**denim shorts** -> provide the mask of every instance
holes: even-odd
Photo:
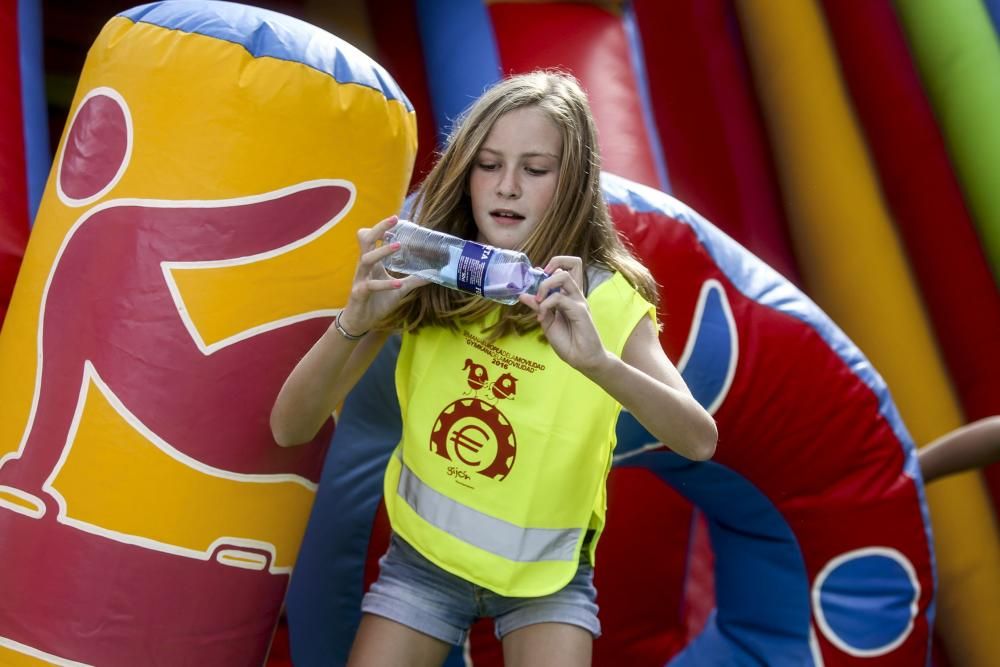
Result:
[[[384,617],[450,644],[463,645],[473,621],[482,617],[493,617],[496,637],[501,639],[510,632],[536,623],[557,622],[581,627],[597,638],[601,633],[592,568],[588,562],[581,562],[575,576],[564,588],[549,595],[531,598],[505,597],[469,582],[442,569],[422,556],[419,552],[394,533],[387,552],[379,561],[380,574],[362,600],[362,612]]]

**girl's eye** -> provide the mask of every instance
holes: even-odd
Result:
[[[498,168],[498,164],[490,162],[479,162],[477,166],[481,169],[486,171],[490,171],[494,170]]]
[[[526,167],[526,171],[531,175],[536,176],[541,176],[549,173],[549,169],[539,168]]]

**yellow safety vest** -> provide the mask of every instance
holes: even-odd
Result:
[[[597,385],[561,360],[538,333],[506,337],[488,344],[480,326],[455,332],[441,327],[426,327],[404,336],[395,374],[403,425],[402,438],[389,462],[385,478],[385,501],[393,530],[431,561],[459,577],[505,596],[530,597],[550,594],[566,585],[577,570],[582,542],[589,527],[596,532],[590,546],[591,561],[604,522],[606,501],[605,481],[610,470],[620,404]],[[604,346],[619,357],[627,339],[642,316],[655,317],[655,309],[618,273],[592,290],[587,301]]]

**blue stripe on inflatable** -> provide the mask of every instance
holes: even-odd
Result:
[[[22,111],[25,153],[27,172],[27,184],[29,223],[33,223],[44,189],[51,163],[49,144],[45,85],[42,64],[42,32],[40,0],[18,0],[17,10]]]
[[[395,365],[400,345],[400,337],[394,336],[387,341],[369,369],[346,399],[329,449],[315,500],[286,600],[292,658],[296,666],[305,667],[345,663],[361,616],[360,606],[363,590],[365,564],[373,522],[382,496],[382,484],[387,461],[401,436],[401,421],[394,380]],[[464,661],[460,647],[455,647],[444,667],[464,667]]]
[[[1000,0],[985,0],[985,4],[991,19],[994,29],[994,31],[1000,40]]]
[[[328,452],[313,508],[290,585],[286,601],[293,663],[303,666],[345,663],[360,617],[360,602],[363,589],[365,561],[373,522],[382,494],[382,482],[387,462],[401,435],[400,413],[394,385],[394,371],[400,343],[398,336],[389,339],[366,373],[346,399]]]
[[[358,84],[378,91],[388,99],[401,101],[409,112],[413,107],[398,85],[386,71],[352,45],[332,35],[326,40],[317,40],[317,34],[324,32],[308,23],[276,12],[234,3],[197,0],[172,0],[139,6],[118,14],[135,22],[142,22],[173,30],[203,35],[241,45],[254,57],[268,57],[300,63],[327,74],[342,84]]]
[[[695,312],[695,319],[690,330],[688,342],[678,368],[696,400],[709,412],[714,414],[725,398],[735,373],[738,353],[738,339],[734,321],[723,287],[714,279],[703,284]]]
[[[428,85],[440,143],[444,144],[453,123],[484,90],[499,79],[502,71],[491,21],[484,3],[464,0],[417,0],[418,25],[423,48]]]
[[[648,78],[646,73],[644,53],[640,35],[631,3],[627,3],[624,10],[623,23],[629,46],[630,57],[637,82],[638,95],[642,112],[644,124],[646,128],[660,189],[667,193],[671,193],[672,189],[669,178],[669,171],[658,129],[652,109]]]
[[[772,502],[741,475],[717,463],[695,463],[669,451],[651,451],[618,460],[617,467],[639,467],[652,472],[704,511],[708,522],[713,548],[717,556],[715,566],[717,608],[704,629],[670,664],[675,666],[729,664],[738,665],[801,666],[814,664],[809,644],[811,616],[808,577],[800,548],[793,532]],[[781,604],[761,603],[773,599],[776,591],[781,591]]]

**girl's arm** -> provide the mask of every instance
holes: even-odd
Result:
[[[393,309],[404,295],[427,282],[413,276],[400,279],[391,279],[382,266],[382,259],[398,249],[399,243],[377,246],[378,242],[397,219],[394,215],[369,229],[359,229],[358,236],[361,253],[348,303],[328,329],[299,362],[286,380],[278,395],[270,416],[270,425],[275,441],[283,447],[310,442],[334,410],[343,400],[371,364],[387,338],[388,332],[366,332]],[[337,329],[338,322],[347,335]],[[360,340],[354,337],[364,333]]]
[[[1000,460],[1000,414],[978,420],[950,432],[933,441],[918,452],[918,458],[925,484],[951,474],[981,467]]]
[[[619,402],[660,442],[679,454],[693,460],[707,460],[714,454],[718,437],[715,421],[693,397],[680,374],[663,352],[652,320],[645,316],[636,326],[626,343],[620,359],[606,350],[591,365],[581,366],[579,370],[604,389]]]
[[[343,337],[332,324],[298,363],[281,388],[270,415],[270,424],[274,440],[281,446],[285,447],[307,443],[313,439],[334,410],[343,400],[371,364],[388,336],[386,332],[371,332],[356,342]],[[346,329],[346,317],[340,321]]]
[[[561,358],[600,386],[619,402],[657,439],[681,455],[694,460],[706,460],[714,454],[718,436],[714,420],[692,396],[680,374],[663,352],[653,322],[644,317],[629,335],[620,359],[605,348],[594,325],[585,296],[579,286],[583,277],[582,261],[574,257],[556,257],[551,260],[544,271],[553,275],[542,282],[536,296],[521,295],[520,300],[537,312],[539,321],[548,341]]]

